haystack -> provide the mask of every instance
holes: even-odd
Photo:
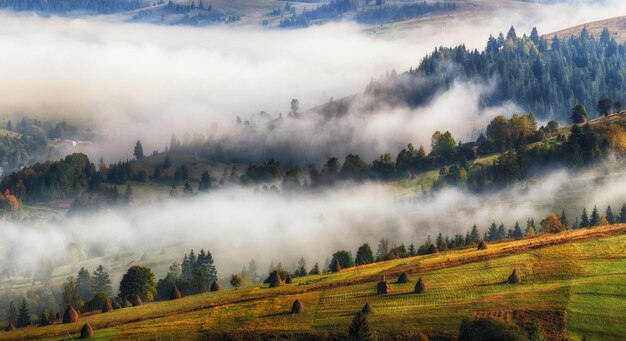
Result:
[[[121,309],[122,307],[120,303],[119,304],[118,300],[113,300],[112,305],[112,306],[114,310]]]
[[[16,330],[16,327],[11,321],[8,326],[5,329],[5,331],[12,331]]]
[[[431,245],[427,250],[427,254],[431,254],[438,253],[439,251],[436,245],[435,244],[431,244]]]
[[[292,284],[292,279],[291,275],[288,275],[285,281],[285,284]]]
[[[484,242],[486,241],[481,241],[478,245],[477,250],[486,250],[488,248],[486,243]]]
[[[122,306],[124,308],[128,308],[133,306],[130,301],[127,301],[129,300],[125,298],[123,303]]]
[[[284,284],[281,278],[279,273],[276,271],[270,272],[269,285],[270,288],[282,286]]]
[[[410,278],[407,272],[405,271],[403,272],[402,272],[398,278],[397,283],[406,283],[410,282]]]
[[[415,286],[415,288],[414,292],[420,294],[424,292],[425,292],[426,288],[424,283],[421,277],[420,277],[417,282]]]
[[[302,302],[297,299],[296,299],[293,304],[292,306],[291,313],[294,314],[299,314],[303,312],[304,311],[304,307]]]
[[[134,299],[133,300],[133,306],[141,306],[143,303],[139,295],[136,295]]]
[[[363,307],[361,311],[363,313],[368,314],[373,312],[373,310],[370,304],[368,303],[366,303]]]
[[[514,284],[519,283],[521,282],[521,278],[517,272],[517,271],[515,268],[510,276],[509,275],[508,282],[510,284]]]
[[[213,292],[221,291],[222,289],[222,287],[217,280],[213,282],[210,288],[210,291]]]
[[[93,329],[90,325],[89,323],[85,323],[80,332],[80,338],[82,339],[89,338],[93,337],[94,333]]]
[[[176,285],[172,288],[170,295],[170,300],[173,300],[182,298],[182,295]]]
[[[63,315],[63,323],[70,323],[78,321],[79,316],[76,310],[71,306],[69,306],[66,310]]]
[[[104,301],[101,311],[103,313],[111,312],[113,309],[112,305],[109,299],[108,298]]]
[[[390,286],[388,282],[388,280],[387,282],[384,275],[382,279],[377,285],[377,294],[379,295],[388,294],[390,291]]]
[[[43,326],[47,326],[52,324],[50,320],[46,311],[43,311],[40,316],[38,324],[38,326],[42,327]]]
[[[336,258],[333,258],[331,262],[329,267],[332,272],[335,273],[341,271],[342,268],[339,262]]]

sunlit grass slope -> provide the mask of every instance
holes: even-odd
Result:
[[[186,297],[175,301],[149,303],[142,306],[82,317],[76,323],[43,327],[33,327],[11,332],[0,332],[0,339],[60,339],[68,335],[76,337],[83,323],[88,322],[94,327],[96,336],[106,339],[132,339],[247,338],[272,335],[291,337],[344,335],[353,316],[368,301],[374,310],[369,319],[371,328],[379,335],[409,338],[419,332],[424,332],[432,338],[455,336],[462,318],[466,316],[493,316],[498,317],[533,316],[538,318],[552,339],[568,336],[577,340],[587,335],[587,340],[620,340],[626,332],[626,224],[580,230],[522,240],[490,244],[486,251],[469,248],[363,266],[358,269],[346,269],[339,273],[297,278],[293,284],[277,288],[256,286]],[[391,284],[391,294],[377,296],[374,287],[384,274]],[[291,304],[296,298],[304,302],[305,312],[299,315],[290,315]],[[523,283],[512,285],[506,284],[506,279],[514,268],[518,270]],[[428,288],[424,294],[413,294],[413,287],[420,276]],[[407,284],[395,284],[397,276],[403,271],[409,272],[412,281]]]

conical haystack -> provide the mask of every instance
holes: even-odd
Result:
[[[288,275],[285,281],[285,284],[292,284],[292,278],[289,274],[289,277]]]
[[[302,302],[297,299],[296,299],[293,304],[292,306],[291,313],[294,314],[299,314],[303,312],[304,310],[304,306]]]
[[[170,300],[173,300],[182,298],[182,295],[176,285],[172,288],[170,295]]]
[[[420,277],[417,282],[415,286],[415,288],[414,292],[420,294],[424,292],[425,292],[426,288],[424,283],[421,277]]]
[[[484,242],[486,241],[481,241],[478,245],[477,250],[486,250],[488,247],[486,243]]]
[[[435,244],[431,244],[431,245],[427,250],[427,254],[431,254],[438,253],[439,251],[436,245]]]
[[[114,310],[121,309],[122,307],[120,303],[116,300],[114,300],[113,299],[112,306]]]
[[[282,286],[284,284],[281,278],[279,273],[276,271],[270,272],[269,285],[270,288]]]
[[[222,287],[217,280],[213,282],[210,288],[210,291],[213,292],[221,291],[222,289]]]
[[[368,314],[373,312],[373,310],[370,304],[368,303],[366,303],[363,307],[361,311],[363,313]]]
[[[133,306],[141,306],[143,303],[139,295],[136,295],[134,299],[133,300]]]
[[[106,298],[103,304],[101,311],[103,313],[111,312],[113,309],[112,305],[109,299],[107,298]]]
[[[85,323],[80,332],[80,338],[82,339],[89,338],[93,337],[94,333],[93,329],[90,325],[89,323]]]
[[[16,327],[11,321],[8,326],[5,329],[5,331],[12,331],[16,330]]]
[[[70,323],[78,321],[79,316],[76,310],[71,306],[69,306],[66,310],[63,315],[63,323]]]
[[[49,319],[47,312],[44,311],[40,316],[38,324],[39,327],[47,326],[52,324],[50,320]]]
[[[514,284],[519,283],[521,282],[521,278],[517,272],[517,271],[515,268],[510,276],[509,275],[508,282],[510,284]]]
[[[402,272],[398,278],[397,283],[406,283],[410,282],[410,278],[407,272]]]
[[[122,306],[124,308],[128,308],[133,306],[129,300],[125,298],[123,303]]]
[[[387,282],[384,275],[381,281],[377,283],[377,294],[379,295],[388,294],[390,291],[390,286],[388,282],[388,280]]]

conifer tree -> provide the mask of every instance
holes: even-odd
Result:
[[[566,214],[564,210],[563,209],[560,218],[562,224],[567,227],[569,224]]]
[[[316,262],[314,266],[309,272],[310,275],[319,275],[321,273],[320,270],[318,263]]]
[[[594,208],[590,217],[589,226],[591,227],[599,225],[600,221],[600,216],[596,205]]]
[[[621,208],[617,219],[619,223],[626,223],[626,204],[623,204],[622,208]]]
[[[513,238],[521,238],[523,237],[523,233],[520,226],[518,222],[516,221],[514,229],[512,235]]]
[[[470,237],[471,243],[475,243],[479,241],[480,237],[478,229],[476,225],[474,224],[470,233]]]
[[[99,293],[103,293],[109,296],[113,296],[111,280],[108,273],[104,269],[103,265],[99,265],[93,273],[92,276],[92,292],[96,294]]]
[[[25,298],[23,298],[20,306],[19,311],[16,322],[16,327],[21,328],[26,327],[31,324],[31,317],[29,309]]]
[[[606,208],[605,216],[609,224],[615,224],[616,222],[616,218],[612,210],[610,205]]]
[[[590,226],[590,223],[589,218],[587,213],[586,208],[583,208],[581,215],[579,228],[585,228]]]
[[[355,341],[360,341],[371,340],[372,338],[368,323],[366,314],[359,312],[353,319],[348,331],[348,340]]]
[[[92,279],[89,272],[85,268],[81,268],[77,274],[76,283],[76,288],[82,300],[85,302],[91,299],[93,295],[92,288],[93,284]]]
[[[6,316],[7,321],[6,322],[15,324],[17,320],[18,314],[18,310],[16,305],[14,301],[11,301],[8,308]]]

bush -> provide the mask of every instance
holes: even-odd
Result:
[[[459,340],[464,341],[502,340],[515,341],[520,341],[527,340],[516,324],[490,318],[480,318],[476,320],[466,319],[462,321],[460,328],[460,335]]]

